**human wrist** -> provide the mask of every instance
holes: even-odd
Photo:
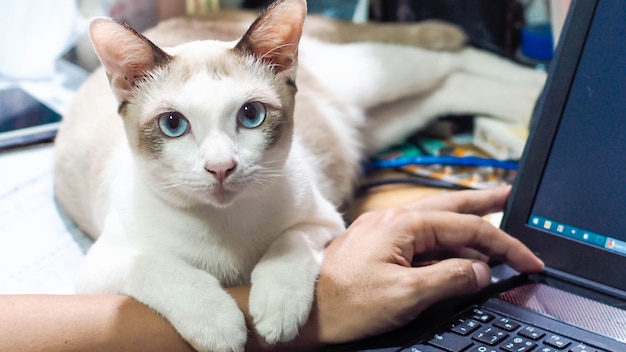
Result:
[[[295,350],[302,351],[310,351],[317,350],[326,344],[320,339],[319,332],[316,303],[314,302],[309,318],[305,324],[300,329],[298,336],[293,340],[285,343],[281,343],[274,345],[267,344],[263,338],[255,332],[253,319],[249,312],[248,303],[249,300],[250,286],[240,286],[236,287],[229,287],[225,289],[237,303],[245,318],[249,333],[245,351],[291,351]]]

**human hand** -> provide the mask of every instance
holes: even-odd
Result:
[[[500,187],[492,190],[451,192],[422,199],[405,206],[363,214],[348,229],[344,234],[332,242],[326,250],[318,283],[316,309],[319,340],[329,343],[344,342],[378,334],[406,324],[435,302],[453,296],[473,293],[489,285],[491,274],[486,262],[489,257],[499,259],[521,272],[537,272],[543,269],[543,263],[519,241],[493,226],[480,216],[502,210],[511,187]],[[415,266],[416,261],[428,265]]]

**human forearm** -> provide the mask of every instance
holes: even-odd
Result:
[[[193,351],[192,347],[183,340],[169,323],[146,306],[127,296],[115,295],[0,295],[0,351],[95,351]],[[287,345],[275,346],[266,346],[258,336],[251,332],[246,351],[308,350],[320,345],[317,340],[315,319],[311,319],[296,339]],[[250,316],[247,309],[249,287],[244,286],[227,289],[245,314],[249,327],[249,331],[253,331]]]
[[[126,351],[138,350],[147,351],[194,351],[165,320],[140,303],[128,297],[109,295],[0,295],[0,330],[2,334],[0,341],[0,351]]]

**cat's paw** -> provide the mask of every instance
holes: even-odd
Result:
[[[435,20],[426,20],[413,25],[408,26],[407,36],[403,38],[406,42],[405,44],[421,47],[425,49],[439,51],[454,51],[459,50],[464,47],[468,40],[467,36],[461,28],[453,24]]]
[[[202,314],[197,314],[192,318],[193,315],[180,316],[175,323],[172,323],[181,336],[196,350],[202,352],[206,351],[217,352],[244,352],[247,339],[247,328],[243,314],[239,309],[235,302],[231,299],[230,301],[226,300],[215,302],[203,312],[195,312]]]
[[[280,342],[290,341],[297,336],[299,329],[307,320],[310,312],[313,299],[313,287],[309,288],[288,289],[275,287],[263,287],[257,284],[257,289],[253,284],[250,295],[250,313],[253,318],[256,331],[270,344],[274,344]]]
[[[296,337],[301,326],[307,321],[311,308],[314,296],[315,280],[304,280],[295,273],[281,280],[275,276],[266,276],[253,281],[250,294],[249,307],[257,333],[265,339],[267,343],[272,344],[289,341]]]

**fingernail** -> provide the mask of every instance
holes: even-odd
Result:
[[[474,272],[476,279],[477,286],[480,288],[483,288],[487,286],[491,283],[491,274],[489,269],[485,263],[479,262],[472,262],[472,268]]]
[[[538,261],[540,265],[540,270],[543,270],[545,268],[545,264],[541,259],[537,258]]]

